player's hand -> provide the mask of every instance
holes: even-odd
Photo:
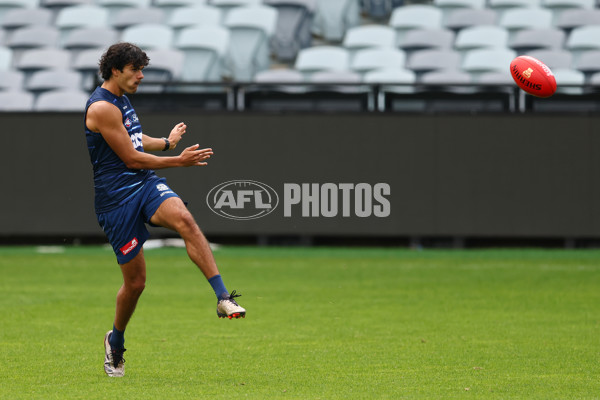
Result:
[[[199,149],[199,144],[196,144],[183,150],[179,157],[180,157],[181,165],[185,167],[192,166],[203,166],[207,165],[206,161],[213,154],[213,150],[210,148]]]
[[[170,143],[170,149],[175,149],[177,145],[181,139],[182,135],[186,132],[187,125],[186,127],[185,123],[181,122],[174,127],[170,133],[168,139]]]

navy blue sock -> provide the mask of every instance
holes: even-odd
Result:
[[[116,329],[113,324],[113,328],[112,333],[109,340],[110,346],[115,349],[120,349],[124,348],[124,331],[120,331]]]
[[[218,274],[208,279],[208,281],[212,287],[219,301],[222,299],[223,294],[229,294],[224,284],[220,274]]]

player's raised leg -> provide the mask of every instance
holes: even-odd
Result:
[[[171,197],[162,202],[150,220],[151,223],[171,229],[179,233],[185,242],[188,255],[193,262],[197,265],[211,285],[218,299],[217,308],[217,313],[219,317],[236,318],[245,317],[246,310],[237,304],[235,298],[240,296],[235,294],[235,291],[229,293],[224,284],[220,274],[208,242],[191,214],[179,197]]]

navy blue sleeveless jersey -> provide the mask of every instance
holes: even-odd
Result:
[[[95,209],[97,214],[109,211],[127,202],[128,199],[142,189],[146,180],[155,174],[153,170],[133,169],[127,168],[125,164],[111,148],[100,133],[91,131],[87,126],[84,119],[85,130],[88,149],[93,167],[95,192]],[[128,98],[124,95],[120,97],[101,87],[97,87],[86,104],[86,111],[91,104],[98,101],[106,101],[114,105],[121,111],[123,124],[127,131],[136,150],[143,152],[142,139],[142,128],[138,118]]]

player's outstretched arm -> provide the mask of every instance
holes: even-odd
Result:
[[[200,149],[198,144],[185,148],[180,155],[171,157],[160,157],[147,153],[136,150],[132,144],[131,140],[125,128],[122,123],[122,116],[119,110],[113,105],[107,102],[99,101],[89,106],[86,116],[86,124],[89,129],[100,133],[114,152],[118,155],[128,168],[133,169],[159,169],[175,167],[202,166],[207,165],[206,161],[213,153],[211,148]]]
[[[142,139],[142,144],[145,151],[160,151],[165,150],[165,142],[163,138],[157,138],[153,137],[143,134]],[[181,139],[183,134],[185,134],[187,126],[182,122],[176,125],[171,131],[167,138],[169,145],[168,151],[169,150],[175,149],[177,145]]]

